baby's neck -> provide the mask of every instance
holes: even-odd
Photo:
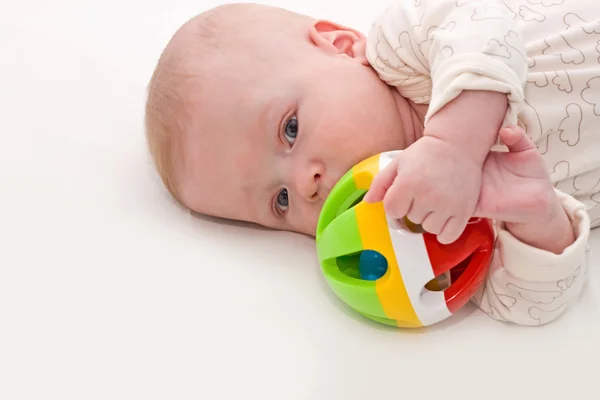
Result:
[[[424,126],[424,120],[428,109],[428,105],[416,104],[403,97],[394,88],[393,90],[399,113],[402,120],[404,141],[404,147],[408,147],[423,136]]]

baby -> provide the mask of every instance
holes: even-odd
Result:
[[[396,0],[374,23],[368,35],[330,21],[320,20],[277,8],[251,4],[233,4],[214,8],[188,21],[176,33],[161,56],[149,86],[145,121],[149,150],[165,186],[180,203],[200,213],[314,235],[321,207],[333,185],[353,165],[378,152],[403,149],[395,161],[377,176],[363,201],[384,203],[387,213],[399,219],[405,216],[436,236],[442,244],[458,239],[471,216],[496,220],[497,245],[487,281],[472,300],[494,319],[525,325],[540,325],[555,320],[576,299],[583,286],[588,267],[586,254],[589,229],[600,225],[600,9],[591,0]]]

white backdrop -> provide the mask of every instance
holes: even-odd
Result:
[[[0,0],[0,400],[91,399],[229,399],[252,398],[286,400],[438,398],[526,398],[555,399],[579,395],[590,399],[597,390],[597,358],[600,354],[600,232],[594,233],[590,282],[576,307],[552,325],[535,329],[501,325],[469,306],[452,319],[426,331],[401,331],[376,325],[354,315],[332,295],[321,276],[311,239],[197,217],[176,206],[163,190],[147,159],[142,126],[145,86],[158,55],[175,29],[188,18],[220,2],[181,0],[68,0],[40,1]],[[272,3],[353,26],[365,31],[386,0],[330,0],[320,5],[315,1],[272,1]]]

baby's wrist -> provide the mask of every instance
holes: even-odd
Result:
[[[488,91],[463,91],[459,96],[430,118],[425,129],[424,135],[435,137],[453,144],[460,150],[462,154],[468,156],[477,162],[483,164],[490,150],[496,142],[508,105],[506,93]]]
[[[505,223],[505,229],[520,241],[533,247],[558,254],[562,252],[575,241],[575,236],[571,222],[567,214],[555,193],[553,191],[553,198],[547,214],[542,214],[540,217],[528,222],[522,223]]]
[[[441,125],[445,125],[447,128],[442,131],[436,129],[426,130],[424,133],[424,137],[434,138],[441,141],[446,144],[452,153],[459,155],[461,159],[472,161],[476,164],[483,167],[486,158],[490,150],[487,146],[481,144],[481,142],[471,142],[462,135],[463,130],[459,129],[453,129],[451,123],[444,124],[439,121]]]

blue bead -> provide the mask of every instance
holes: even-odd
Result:
[[[369,250],[362,251],[359,261],[359,271],[360,277],[364,280],[369,280],[373,281],[378,279],[382,277],[387,270],[387,261],[383,255],[378,252]]]

